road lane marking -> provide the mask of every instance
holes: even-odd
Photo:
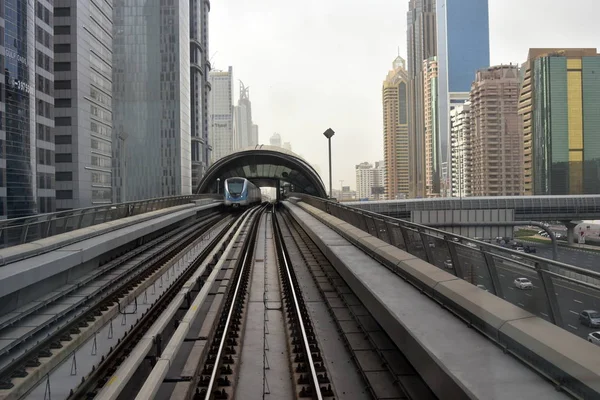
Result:
[[[573,299],[574,302],[581,304],[583,304],[583,302],[576,299]]]
[[[544,317],[549,317],[546,313],[542,312],[541,311],[541,315],[546,316]]]
[[[521,303],[517,303],[518,306],[519,304],[519,306],[524,308],[525,306]]]
[[[568,324],[569,327],[573,329],[578,330],[578,328],[572,325]]]
[[[500,277],[506,277],[502,274],[499,274]]]
[[[579,313],[571,310],[568,311],[576,315],[579,315]]]
[[[513,287],[509,287],[509,289],[514,290],[516,289]]]
[[[526,296],[532,297],[532,294],[528,293],[525,293]]]
[[[482,279],[484,279],[484,277],[480,275],[477,275]]]

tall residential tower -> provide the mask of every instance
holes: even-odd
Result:
[[[209,141],[209,128],[208,101],[211,88],[208,80],[210,68],[209,58],[208,21],[210,6],[210,2],[201,0],[190,0],[189,4],[190,56],[190,115],[192,180],[192,187],[195,188],[199,183],[210,162],[211,152]]]
[[[393,61],[393,69],[389,72],[382,86],[383,126],[385,177],[385,195],[387,199],[394,199],[405,198],[409,192],[409,163],[412,153],[409,152],[408,109],[408,78],[404,60],[399,56]]]
[[[470,100],[471,104],[470,111],[471,118],[470,127],[470,133],[472,157],[472,165],[470,182],[472,196],[519,196],[523,194],[523,138],[520,120],[517,113],[519,84],[519,76],[518,67],[514,65],[502,65],[479,70],[472,86]]]
[[[87,2],[72,0],[54,0],[55,41],[54,45],[55,61],[55,121],[57,210],[75,209],[110,203],[113,199],[112,186],[112,58],[113,54],[112,25],[112,1],[104,0],[94,0]]]
[[[425,156],[424,93],[423,61],[437,55],[436,16],[436,0],[409,0],[409,10],[407,15],[408,65],[409,93],[408,101],[409,109],[408,120],[410,157],[410,197],[424,197],[426,193]]]
[[[230,66],[227,71],[220,71],[214,70],[209,72],[209,81],[212,88],[209,95],[209,104],[208,108],[209,122],[209,143],[212,148],[211,159],[212,163],[229,154],[233,151],[234,132],[233,79],[232,67]]]

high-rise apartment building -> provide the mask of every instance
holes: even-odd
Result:
[[[523,139],[520,119],[517,113],[518,105],[519,77],[518,67],[513,65],[500,65],[478,71],[471,90],[470,127],[470,132],[472,155],[472,162],[471,191],[473,196],[518,196],[523,194],[523,155],[522,147]]]
[[[19,81],[30,85],[20,88],[29,91],[35,86],[36,113],[30,112],[30,119],[35,116],[35,123],[29,122],[29,136],[35,144],[33,155],[36,159],[34,176],[27,179],[35,179],[36,191],[34,198],[37,202],[36,212],[41,213],[47,213],[56,211],[55,157],[54,132],[54,69],[53,63],[54,53],[58,50],[54,43],[54,22],[57,17],[50,1],[36,1],[35,22],[35,56],[27,48],[27,66],[22,65],[23,60],[20,56],[23,48],[19,49],[25,43],[25,37],[33,36],[33,31],[25,33],[19,32],[16,39],[21,41],[20,46],[10,45],[14,30],[9,37],[8,28],[9,24],[13,30],[19,24],[15,21],[8,21],[9,16],[16,14],[7,12],[10,5],[14,6],[16,2],[9,2],[5,1],[3,13],[6,19],[5,24],[4,40],[5,52],[4,81],[6,85],[13,84],[13,89],[19,90]],[[10,143],[9,136],[13,136],[16,132],[15,119],[16,115],[12,115],[12,121],[9,120],[9,109],[12,105],[21,102],[11,95],[12,101],[8,103],[8,94],[9,88],[5,86],[5,93],[1,96],[6,102],[6,120],[2,122],[6,130],[6,144]],[[14,81],[10,80],[5,74],[14,73],[15,57],[17,62],[21,62],[21,68],[31,68],[35,65],[35,82],[17,78],[20,73],[13,75]],[[7,172],[17,172],[7,156],[6,163]],[[21,12],[25,8],[33,7],[32,3],[21,2]],[[6,183],[8,192],[9,179],[7,175]],[[23,78],[30,72],[24,72]],[[20,203],[19,199],[13,206]],[[7,154],[10,149],[7,145]],[[29,14],[27,18],[33,15]]]
[[[211,162],[214,162],[231,153],[234,148],[233,144],[234,138],[234,117],[233,94],[233,76],[232,67],[230,66],[227,71],[222,71],[212,70],[209,74],[209,82],[211,86],[211,90],[209,94],[209,104],[208,108],[209,122],[209,143],[212,148],[211,157]]]
[[[257,124],[253,124],[252,127],[252,131],[251,142],[255,144],[253,145],[257,145],[259,142],[259,129]]]
[[[274,133],[270,138],[270,145],[272,146],[281,147],[282,145],[281,135],[278,133]]]
[[[388,74],[382,85],[383,125],[384,146],[385,180],[385,195],[387,199],[394,199],[403,198],[409,193],[409,163],[411,159],[408,125],[409,115],[409,82],[404,60],[399,56],[393,61],[393,69]]]
[[[472,147],[473,141],[471,137],[471,123],[470,102],[467,102],[462,105],[457,107],[450,112],[451,124],[451,163],[452,167],[451,174],[451,195],[454,197],[466,197],[472,195],[471,185],[472,169]]]
[[[3,55],[0,59],[3,64],[1,70],[3,75],[0,97],[0,107],[3,111],[0,116],[0,219],[24,217],[34,214],[55,211],[55,190],[54,143],[52,129],[54,125],[53,94],[53,32],[52,28],[53,8],[50,2],[2,1],[0,5],[1,9],[0,18],[2,39],[0,46]]]
[[[112,56],[113,52],[112,31],[112,2],[105,0],[94,0],[87,2],[72,0],[54,0],[54,25],[55,115],[56,171],[56,204],[57,210],[75,209],[110,203],[113,199],[112,186],[112,88]]]
[[[211,156],[211,149],[209,139],[208,101],[211,88],[208,80],[210,68],[209,57],[208,22],[210,2],[201,0],[189,0],[190,64],[190,105],[191,119],[190,123],[191,139],[192,188],[197,187],[210,162]]]
[[[439,131],[442,155],[443,161],[447,161],[449,156],[448,142],[450,134],[450,112],[453,108],[467,100],[471,85],[477,71],[490,65],[488,0],[436,0],[437,40],[437,54],[439,73]]]
[[[424,102],[423,91],[424,86],[423,69],[423,61],[437,55],[436,14],[436,0],[410,0],[407,18],[408,64],[409,94],[408,100],[409,110],[408,116],[409,124],[410,168],[410,197],[424,197],[426,193],[425,152]]]
[[[356,189],[358,200],[379,200],[384,198],[385,170],[384,161],[375,162],[375,168],[371,163],[366,162],[356,165],[355,169],[356,173]]]
[[[423,61],[423,101],[425,152],[425,167],[426,197],[439,197],[441,190],[441,149],[439,133],[438,98],[438,64],[435,56]]]
[[[252,117],[252,113],[251,102],[249,96],[249,87],[244,86],[243,82],[240,81],[240,94],[237,105],[234,110],[235,116],[234,135],[235,139],[234,144],[234,149],[240,149],[252,146],[256,146],[258,143],[258,126],[256,129],[256,137],[255,139]]]
[[[190,18],[189,1],[143,2],[123,0],[114,0],[113,25],[113,144],[115,148],[116,164],[115,176],[116,198],[118,202],[191,193],[190,62]]]
[[[522,67],[522,79],[519,103],[519,113],[522,117],[524,142],[525,193],[529,195],[557,195],[596,194],[600,193],[600,83],[600,56],[595,49],[544,49],[536,48],[529,51],[528,59]]]

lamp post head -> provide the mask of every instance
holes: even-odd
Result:
[[[323,133],[326,138],[331,139],[332,135],[333,137],[335,133],[331,128],[329,128]]]

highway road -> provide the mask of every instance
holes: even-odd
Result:
[[[532,269],[515,261],[502,260],[495,258],[504,299],[536,315],[549,321],[549,309],[541,282],[536,272]],[[600,311],[600,290],[595,290],[569,282],[560,280],[554,280],[554,284],[564,328],[585,339],[589,333],[595,331],[600,331],[600,328],[592,329],[580,324],[578,318],[579,314],[582,310],[591,309]],[[493,287],[483,255],[477,250],[457,245],[457,254],[461,260],[465,274],[473,276],[473,283],[484,285],[491,293]],[[560,249],[563,259],[594,260],[596,257],[596,263],[600,262],[600,255],[592,254],[577,250],[565,249]],[[431,249],[437,266],[444,269],[444,261],[450,258],[447,246],[437,246]],[[519,277],[525,277],[531,280],[534,287],[530,290],[522,290],[515,287],[514,280]],[[551,257],[551,250],[547,249],[542,245],[537,246],[540,252],[539,256],[545,257],[546,249]],[[579,266],[586,265],[580,262]]]
[[[600,253],[574,248],[568,248],[560,246],[558,248],[558,261],[568,264],[591,270],[596,272],[600,272]],[[545,258],[552,259],[552,248],[550,244],[526,243],[533,245],[538,252],[534,255]]]

